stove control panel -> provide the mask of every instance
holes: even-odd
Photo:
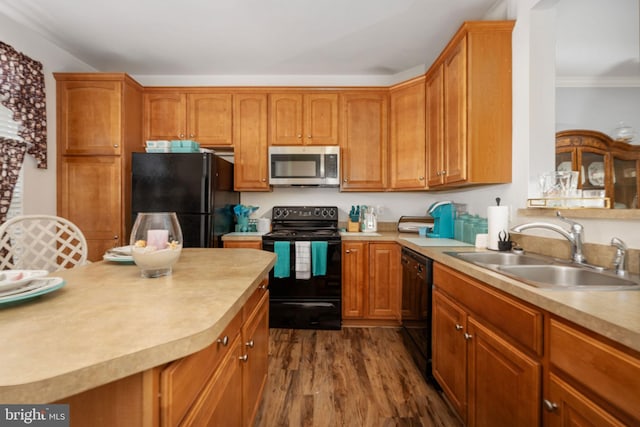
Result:
[[[272,220],[307,220],[327,220],[338,221],[338,208],[334,206],[315,206],[311,207],[307,206],[278,206],[273,208],[272,213]]]

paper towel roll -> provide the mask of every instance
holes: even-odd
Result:
[[[487,210],[488,230],[487,249],[498,250],[499,233],[502,231],[509,233],[509,206],[489,206]]]

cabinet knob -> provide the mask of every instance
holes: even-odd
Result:
[[[254,340],[251,340],[245,343],[246,347],[253,348],[254,346]]]
[[[436,176],[440,176],[441,174],[440,170],[439,172],[438,170],[436,173]]]
[[[113,146],[114,148],[118,148],[120,146],[118,144],[114,144]]]
[[[465,332],[464,334],[464,338],[467,340],[468,340],[472,339],[472,335],[468,333]]]
[[[446,175],[447,171],[445,170],[444,169],[441,173],[442,175]]]
[[[307,134],[307,138],[310,139],[313,137],[309,134],[308,136]]]
[[[180,139],[183,139],[184,137],[184,133],[180,133],[179,136]]]
[[[263,290],[267,290],[268,286],[264,284],[260,285],[259,284],[259,289]]]
[[[548,411],[549,412],[553,412],[557,410],[558,409],[558,405],[557,404],[546,399],[543,399],[543,403],[544,409]]]
[[[425,179],[424,176],[420,176],[419,179],[421,181],[423,181]]]
[[[348,254],[352,251],[349,250],[345,250],[345,253]]]
[[[116,234],[113,238],[114,240],[118,240],[119,238],[118,234],[117,236]]]
[[[239,360],[240,360],[244,362],[247,362],[248,360],[248,354],[245,354],[241,356],[240,355]]]
[[[299,134],[298,133],[297,138],[302,138],[302,136],[303,135]]]
[[[344,178],[343,181],[345,183],[349,182],[348,181],[347,178]]]
[[[456,330],[462,330],[463,328],[463,326],[458,324],[456,324],[455,327]]]
[[[217,343],[219,343],[223,345],[223,346],[227,346],[228,344],[229,339],[227,335],[226,334],[223,338],[219,338],[217,339]]]
[[[262,182],[266,182],[266,178],[262,178],[261,180]]]
[[[189,137],[191,138],[195,138],[195,134],[190,134]]]

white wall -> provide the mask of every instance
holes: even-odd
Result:
[[[78,72],[87,71],[91,72],[96,70],[51,43],[32,31],[0,14],[0,40],[17,50],[42,63],[45,77],[47,128],[47,153],[48,169],[37,169],[35,160],[32,156],[26,155],[23,168],[24,172],[24,213],[29,214],[37,213],[56,214],[56,92],[55,81],[52,72],[74,71]]]

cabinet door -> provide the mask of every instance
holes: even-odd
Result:
[[[390,93],[390,180],[391,188],[404,190],[421,189],[426,188],[425,172],[426,166],[425,107],[425,81],[421,77],[419,80],[397,89],[392,89]]]
[[[467,178],[467,152],[466,148],[467,138],[467,104],[466,100],[467,86],[467,47],[466,38],[463,38],[448,55],[444,62],[444,173],[444,183],[464,182]]]
[[[164,140],[187,139],[186,106],[186,95],[178,92],[170,93],[144,93],[144,130],[145,140]]]
[[[466,421],[467,397],[466,381],[467,377],[467,369],[466,342],[464,336],[464,332],[466,328],[466,314],[463,309],[450,299],[436,289],[433,293],[433,308],[432,327],[433,337],[432,352],[433,372],[435,377],[455,409],[462,419]]]
[[[358,190],[374,191],[385,189],[388,181],[387,164],[387,119],[387,93],[375,92],[367,92],[365,93],[354,93],[341,95],[340,118],[342,145],[342,171],[343,181],[340,188],[345,191]]]
[[[267,134],[267,95],[261,94],[238,94],[233,97],[233,131],[235,166],[234,171],[234,187],[236,191],[268,191],[270,187],[268,181],[268,157]]]
[[[369,243],[369,259],[368,310],[367,317],[371,319],[396,319],[400,321],[401,278],[400,259],[400,247],[395,243]]]
[[[364,307],[365,303],[364,299],[367,286],[367,272],[368,244],[364,242],[343,242],[342,247],[343,252],[342,257],[342,316],[346,319],[363,319],[365,314]]]
[[[303,118],[303,98],[301,94],[269,94],[269,145],[301,145],[305,143],[302,126]]]
[[[80,154],[109,155],[120,154],[122,141],[122,81],[58,81],[57,86],[57,122],[58,130],[57,134],[59,155]]]
[[[304,96],[304,120],[303,133],[304,144],[313,145],[338,145],[338,94],[324,94],[308,94]]]
[[[473,318],[469,317],[466,337],[469,344],[468,349],[468,407],[467,422],[469,426],[503,426],[536,427],[540,425],[541,391],[541,365],[504,340]]]
[[[553,374],[549,374],[548,400],[548,404],[554,406],[545,411],[544,420],[544,425],[550,427],[570,427],[574,426],[595,427],[622,427],[626,425],[615,418],[599,406],[565,382]]]
[[[232,94],[189,94],[187,99],[188,103],[187,113],[188,121],[188,139],[197,141],[204,146],[232,146]]]
[[[426,93],[425,97],[426,109],[426,140],[427,182],[428,187],[435,187],[444,183],[444,154],[443,150],[444,142],[444,78],[443,65],[440,65],[429,72],[426,78]]]
[[[638,200],[640,189],[640,160],[625,157],[616,153],[612,154],[613,174],[613,198],[612,203],[615,208],[625,208],[636,209],[640,208]],[[639,153],[636,157],[640,157]]]
[[[81,229],[87,240],[89,251],[89,261],[99,261],[108,248],[124,244],[124,238],[122,234],[121,189],[122,188],[120,158],[112,156],[62,156],[58,173],[58,202],[57,211],[59,215],[68,219],[73,222]]]
[[[244,362],[242,379],[243,387],[243,426],[252,426],[260,404],[260,400],[266,383],[268,370],[269,334],[269,292],[264,292],[256,307],[248,317],[242,329],[243,349],[243,358]]]
[[[214,427],[221,426],[242,427],[242,383],[243,375],[240,357],[241,351],[241,343],[240,336],[236,335],[235,339],[231,342],[229,351],[222,361],[214,374],[189,412],[179,425],[183,427],[191,426],[196,427]]]

